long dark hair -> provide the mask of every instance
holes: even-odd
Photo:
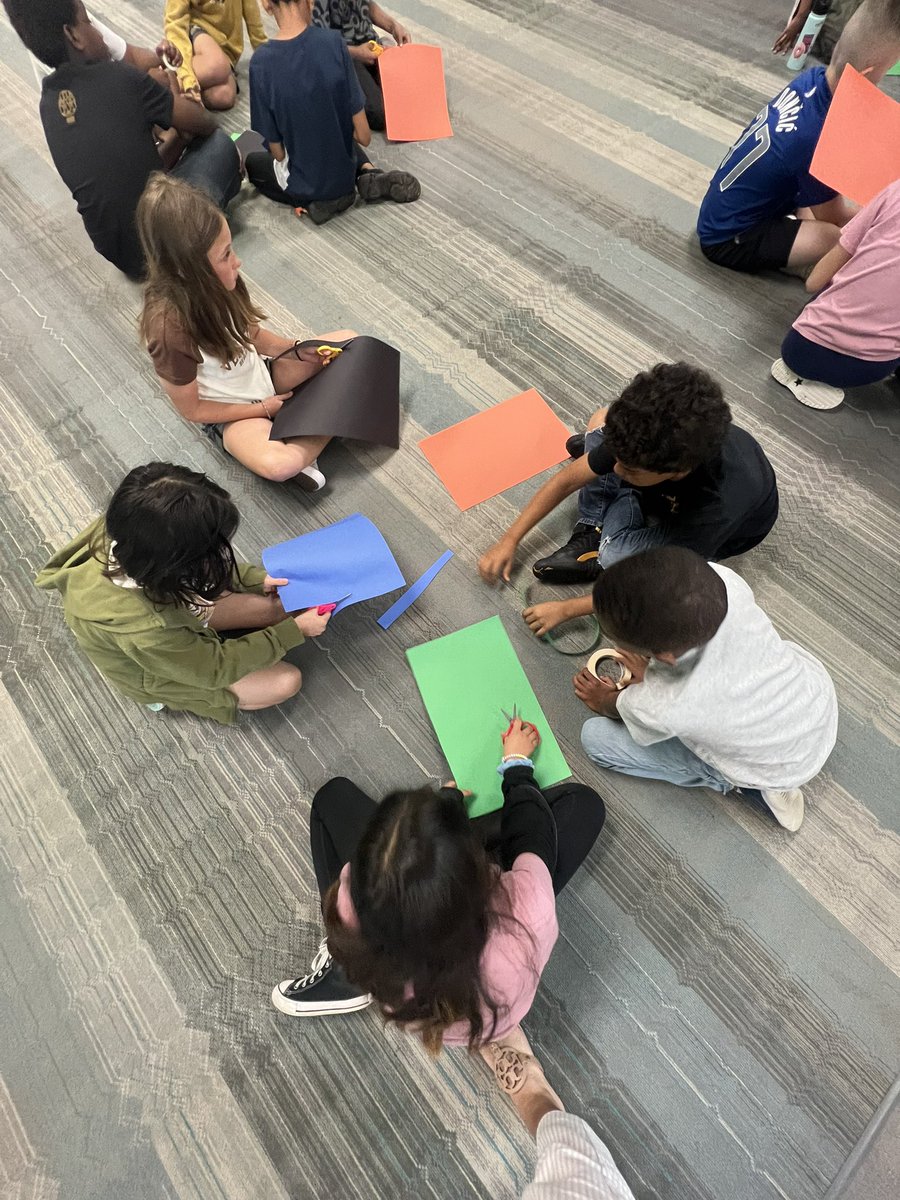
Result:
[[[237,568],[231,542],[239,523],[239,514],[228,493],[202,473],[169,463],[156,462],[133,468],[115,491],[106,513],[105,532],[93,549],[100,561],[110,561],[110,545],[115,542],[112,561],[106,573],[112,578],[130,576],[156,604],[189,606],[199,600],[211,601],[233,585]]]
[[[498,1008],[481,980],[480,962],[491,927],[506,916],[497,893],[500,876],[475,835],[458,791],[425,789],[394,793],[385,798],[371,819],[351,863],[350,892],[359,923],[357,930],[342,923],[337,912],[337,883],[326,893],[324,910],[329,949],[354,983],[374,995],[386,1020],[415,1025],[430,1053],[440,1052],[444,1031],[459,1020],[469,1023],[469,1050],[491,1037],[496,1026]],[[492,1015],[486,1024],[484,1010]]]
[[[228,365],[240,360],[252,346],[250,330],[266,316],[253,302],[243,279],[239,277],[233,291],[226,290],[207,259],[209,250],[222,231],[223,214],[203,191],[161,172],[152,175],[139,202],[135,217],[148,272],[139,330],[145,343],[152,336],[161,314],[172,313],[185,333],[201,350]]]

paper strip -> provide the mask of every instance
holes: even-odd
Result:
[[[413,583],[377,621],[378,625],[385,630],[389,628],[399,616],[409,608],[425,590],[454,554],[451,550],[447,550],[420,578]]]

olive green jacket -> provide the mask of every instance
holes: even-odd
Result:
[[[142,704],[161,703],[174,710],[185,710],[226,723],[235,722],[237,701],[229,686],[249,673],[280,661],[287,652],[305,640],[291,617],[271,627],[233,638],[222,639],[188,610],[174,605],[154,605],[140,589],[120,587],[104,574],[105,566],[91,551],[94,541],[103,542],[102,518],[88,527],[49,561],[36,578],[38,588],[59,590],[66,620],[86,656],[117,689]],[[235,591],[262,593],[263,568],[239,563]]]

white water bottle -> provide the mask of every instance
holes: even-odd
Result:
[[[828,14],[830,5],[828,0],[814,0],[812,8],[802,29],[799,34],[789,55],[787,65],[789,70],[796,71],[802,70]]]

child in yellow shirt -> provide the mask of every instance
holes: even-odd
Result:
[[[252,48],[256,48],[267,40],[257,0],[166,0],[164,21],[165,35],[182,55],[183,61],[177,72],[182,90],[197,97],[208,109],[227,110],[234,105],[238,89],[234,69],[244,49],[243,27],[246,22]]]

